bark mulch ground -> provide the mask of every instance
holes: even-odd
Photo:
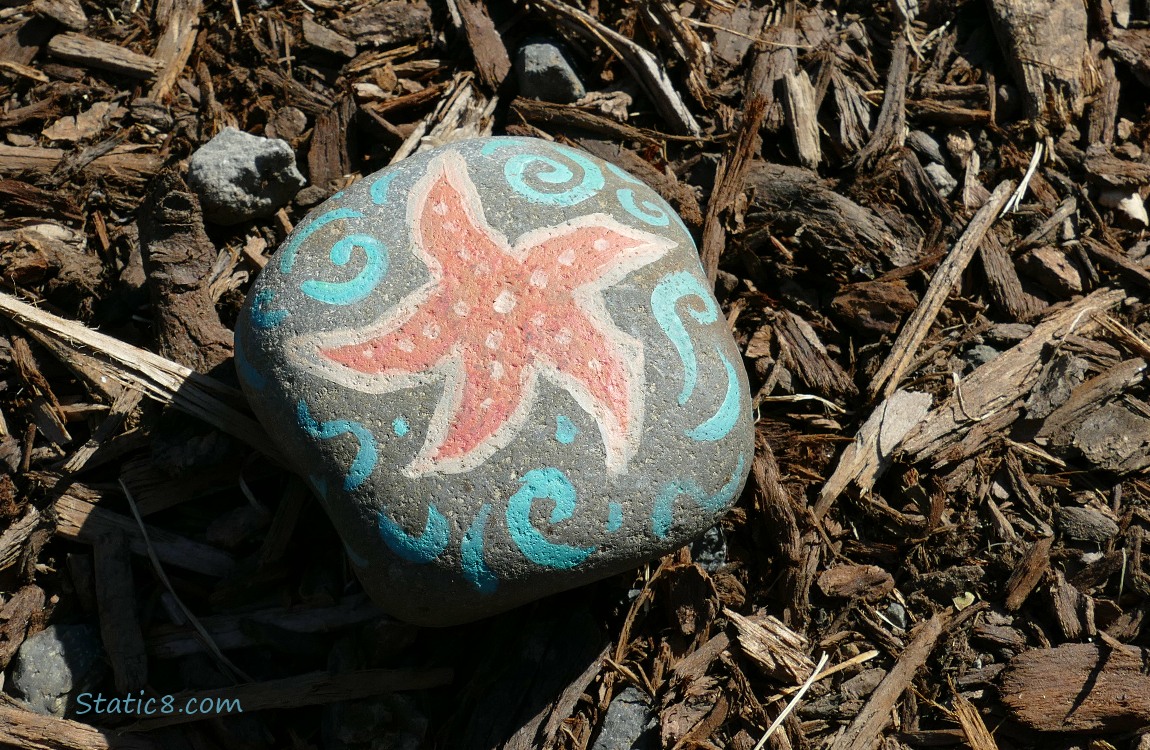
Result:
[[[631,742],[604,719],[614,697],[631,687],[650,700],[649,748],[1150,748],[1150,395],[1150,241],[1142,198],[1150,184],[1150,7],[1130,0],[1011,0],[745,3],[524,0],[311,0],[279,5],[263,0],[39,0],[0,7],[0,659],[7,685],[20,643],[50,624],[90,623],[101,631],[108,669],[91,693],[239,699],[242,715],[39,715],[0,693],[0,744],[20,748],[629,748]],[[633,172],[666,196],[692,230],[752,376],[760,443],[747,491],[708,538],[637,571],[478,624],[421,630],[384,617],[362,595],[320,506],[262,452],[267,439],[246,410],[231,371],[231,330],[249,281],[307,209],[359,177],[426,146],[489,132],[541,136],[583,147]],[[191,153],[227,125],[290,142],[310,185],[273,218],[227,228],[203,223],[194,200],[173,208]],[[565,42],[590,94],[572,105],[518,97],[511,61],[522,42],[538,35]]]

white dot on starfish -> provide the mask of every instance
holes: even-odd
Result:
[[[361,356],[362,356],[368,359],[374,359],[376,352],[374,346],[366,346],[361,351]]]
[[[609,242],[605,239],[601,238],[594,241],[592,245],[595,250],[601,252],[607,250],[609,246]]]
[[[453,234],[458,234],[461,230],[461,226],[457,222],[451,221],[445,221],[443,227],[449,232]]]
[[[440,200],[433,205],[433,211],[437,214],[441,216],[446,215],[448,211],[448,206],[444,201]]]
[[[493,303],[493,307],[496,312],[503,314],[511,312],[516,305],[517,301],[515,296],[510,290],[502,290]]]
[[[547,273],[541,270],[536,270],[531,274],[530,281],[532,285],[540,288],[544,288],[547,286],[549,279]]]
[[[488,410],[492,406],[494,402],[492,398],[488,398],[483,400],[480,404],[480,408],[484,410]]]
[[[568,328],[563,328],[558,333],[555,338],[558,343],[562,345],[569,344],[573,338],[573,332]]]
[[[503,364],[496,360],[491,363],[490,367],[491,375],[494,380],[501,380],[505,372]]]
[[[557,257],[557,261],[562,265],[569,266],[575,261],[575,249],[569,248]],[[604,241],[602,240],[597,240],[596,243]]]
[[[531,318],[531,323],[538,327],[542,327],[546,323],[547,319],[546,313],[542,312],[536,312]]]
[[[588,365],[589,369],[595,372],[600,372],[602,369],[602,365],[598,359],[589,360]]]
[[[499,331],[490,331],[487,336],[485,342],[486,347],[493,350],[498,349],[503,337],[503,332]]]
[[[408,337],[400,340],[396,342],[396,347],[402,351],[409,353],[413,351],[415,347],[414,341]]]
[[[453,306],[453,310],[458,317],[466,317],[470,310],[469,306],[463,301],[458,301]]]
[[[422,334],[429,339],[435,339],[441,334],[441,330],[438,324],[433,322],[427,324],[423,329]]]
[[[480,262],[476,264],[474,271],[477,276],[485,276],[491,273],[491,269],[488,263],[484,262]]]

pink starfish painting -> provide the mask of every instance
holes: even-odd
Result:
[[[636,450],[643,418],[644,364],[642,343],[616,327],[606,308],[602,293],[632,272],[661,258],[675,242],[626,226],[600,212],[522,234],[513,245],[487,222],[480,198],[460,155],[450,152],[434,159],[412,192],[407,212],[414,252],[425,265],[431,279],[368,327],[307,336],[297,351],[331,380],[365,392],[389,392],[441,380],[445,386],[428,425],[425,443],[405,472],[410,476],[471,471],[510,442],[529,418],[542,376],[566,390],[597,423],[605,446],[606,468],[610,473],[622,473]]]

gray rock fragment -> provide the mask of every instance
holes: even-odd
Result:
[[[12,684],[32,711],[44,715],[63,717],[77,692],[96,683],[105,670],[104,653],[98,630],[92,626],[82,625],[52,625],[24,642],[17,653],[12,673]]]
[[[949,197],[957,187],[958,182],[942,164],[936,163],[931,163],[924,168],[927,175],[932,183],[943,197]]]
[[[592,750],[653,750],[657,745],[657,731],[658,723],[648,699],[637,688],[629,687],[619,693],[610,703],[598,737],[592,746]]]
[[[213,223],[228,225],[270,216],[290,201],[307,182],[296,167],[294,153],[288,143],[282,140],[259,137],[228,127],[192,154],[189,165],[188,182],[200,199],[205,218]]]
[[[561,48],[549,42],[534,42],[524,45],[518,52],[515,63],[515,71],[520,91],[523,96],[559,103],[569,103],[582,98],[587,92]]]

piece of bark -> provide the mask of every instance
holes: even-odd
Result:
[[[1140,730],[1150,726],[1150,675],[1146,674],[1145,665],[1150,659],[1150,651],[1128,646],[1115,647],[1091,644],[1065,644],[1053,649],[1034,649],[1014,657],[1003,672],[1000,682],[999,695],[1013,719],[1030,728],[1042,732],[1111,734]]]
[[[126,538],[120,529],[112,529],[97,538],[94,547],[94,573],[102,643],[111,663],[116,689],[122,694],[133,693],[144,686],[147,681],[147,659],[136,606],[134,585]]]
[[[875,127],[867,144],[855,157],[854,164],[857,169],[865,170],[874,166],[882,156],[901,148],[905,142],[906,126],[906,90],[909,77],[909,45],[905,34],[900,33],[895,42],[887,75],[887,79],[883,102]]]
[[[925,338],[951,292],[958,282],[991,226],[996,220],[1014,188],[1013,182],[1005,181],[997,186],[990,198],[970,221],[960,238],[937,269],[917,309],[909,317],[892,346],[892,351],[872,380],[869,389],[869,394],[873,399],[889,397],[897,388],[907,370],[916,357],[920,345]]]
[[[135,78],[146,79],[155,76],[162,67],[162,63],[148,56],[137,53],[122,47],[72,32],[65,32],[55,36],[48,42],[48,50],[50,54],[61,59],[88,67],[100,69]]]
[[[1039,377],[1041,370],[1039,365],[1052,342],[1070,332],[1083,334],[1096,326],[1095,316],[1117,305],[1124,298],[1124,292],[1102,289],[1049,315],[1019,344],[978,368],[958,382],[952,395],[933,410],[907,438],[901,449],[913,461],[932,460],[938,463],[959,460],[976,452],[1008,425],[1014,422],[1022,412],[1022,400]]]
[[[71,31],[81,31],[88,25],[88,19],[78,0],[35,0],[31,5],[31,10],[43,16],[53,19]]]
[[[1072,584],[1068,583],[1062,571],[1054,568],[1051,573],[1052,580],[1046,591],[1049,605],[1064,639],[1071,642],[1086,639],[1091,639],[1097,636],[1093,620],[1093,607],[1090,599],[1079,592]]]
[[[105,418],[92,434],[88,441],[73,453],[60,469],[69,474],[75,474],[82,470],[86,464],[100,447],[112,438],[115,433],[135,410],[142,398],[142,393],[134,389],[124,389],[113,404],[111,409]]]
[[[1045,306],[1043,302],[1024,290],[1016,268],[1000,240],[996,231],[992,228],[985,236],[979,247],[979,254],[992,301],[1015,320],[1024,321],[1029,320],[1042,311]]]
[[[1105,402],[1118,396],[1142,382],[1147,366],[1146,361],[1140,358],[1130,358],[1073,388],[1068,399],[1046,417],[1036,435],[1037,439],[1047,439],[1058,445],[1067,446],[1072,442],[1076,428]]]
[[[335,30],[359,43],[378,48],[390,47],[431,38],[434,32],[432,24],[432,11],[428,4],[420,0],[409,2],[405,0],[388,0],[378,3],[358,5],[350,12],[341,15],[331,23]]]
[[[656,131],[637,127],[588,111],[574,105],[553,103],[518,97],[511,101],[511,111],[528,122],[559,133],[564,133],[571,129],[579,129],[620,140],[637,140],[654,146],[676,136],[667,136]]]
[[[838,363],[829,354],[811,325],[798,316],[788,310],[781,310],[773,316],[774,328],[780,348],[780,358],[812,389],[821,395],[834,399],[853,396],[858,393],[854,383]]]
[[[343,98],[339,104],[319,116],[316,120],[313,130],[311,147],[308,152],[307,160],[311,184],[322,188],[334,190],[334,185],[351,171],[347,132],[355,105],[350,98]]]
[[[302,20],[302,33],[304,42],[313,47],[336,56],[349,59],[354,57],[357,52],[355,43],[342,35],[317,23],[310,15],[305,15]]]
[[[787,684],[799,684],[806,680],[814,670],[815,665],[807,654],[810,646],[806,638],[792,630],[771,615],[744,616],[725,607],[723,612],[730,620],[735,629],[737,640],[743,652],[763,669],[766,674]]]
[[[917,308],[918,298],[910,292],[903,279],[865,281],[843,286],[831,303],[832,309],[843,324],[864,333],[874,335],[887,335],[894,334],[905,316]]]
[[[147,97],[156,102],[161,102],[170,94],[187,63],[194,48],[203,6],[202,0],[164,0],[156,3],[154,14],[155,22],[163,28],[159,36],[153,57],[161,67]]]
[[[765,116],[767,101],[755,92],[747,102],[740,127],[729,151],[721,157],[715,176],[715,185],[707,205],[699,254],[703,267],[712,286],[717,276],[720,259],[726,245],[724,221],[736,206],[736,201],[746,188],[748,168],[759,147],[759,131]]]
[[[143,555],[147,554],[147,545],[135,519],[98,507],[91,502],[71,494],[64,494],[53,503],[53,509],[56,514],[56,534],[67,539],[95,544],[102,534],[119,529],[126,535],[132,553]],[[235,569],[235,561],[230,555],[215,548],[154,527],[148,527],[148,537],[157,556],[161,562],[210,576],[224,577]],[[68,493],[76,491],[74,485]]]
[[[820,131],[815,106],[815,93],[814,88],[806,72],[801,70],[796,73],[790,72],[785,75],[783,104],[794,147],[801,165],[809,169],[815,169],[821,161]]]
[[[137,222],[141,249],[151,295],[156,343],[159,354],[199,372],[206,372],[233,357],[232,333],[220,321],[208,288],[217,255],[215,248],[205,232],[199,202],[174,170],[160,176],[139,212]]]
[[[141,734],[121,734],[111,730],[99,729],[80,722],[41,715],[4,702],[0,702],[0,745],[13,748],[29,748],[37,750],[161,750],[170,746]]]
[[[894,581],[890,574],[879,566],[873,565],[839,564],[825,570],[819,577],[818,586],[824,595],[834,598],[861,598],[868,601],[874,601],[887,595],[894,589]]]
[[[20,519],[12,522],[0,533],[0,572],[15,564],[23,555],[32,536],[44,523],[41,512],[33,506],[29,505]]]
[[[37,618],[42,617],[46,599],[45,592],[38,586],[31,584],[22,587],[6,601],[0,609],[0,669],[6,669],[28,634],[30,625],[40,629],[45,623],[35,623]]]
[[[1086,83],[1085,63],[1088,59],[1087,12],[1084,3],[1050,3],[1045,0],[992,0],[989,4],[994,28],[1004,53],[1023,92],[1026,114],[1031,119],[1050,120],[1057,125],[1064,125],[1082,113],[1085,98],[1094,92]]]
[[[463,23],[463,28],[474,59],[480,80],[491,90],[498,91],[511,70],[510,58],[506,47],[488,13],[485,3],[479,3],[472,0],[455,0]]]
[[[763,228],[778,236],[802,230],[797,246],[830,266],[827,273],[842,270],[844,277],[861,263],[874,263],[883,268],[907,266],[917,260],[917,252],[894,233],[886,222],[872,210],[856,203],[833,190],[813,172],[798,168],[755,161],[748,170],[746,182],[751,194],[746,220],[748,233]],[[750,250],[758,250],[761,242],[752,235],[748,243]]]
[[[1016,611],[1036,587],[1050,566],[1050,552],[1054,541],[1053,537],[1045,537],[1033,543],[1015,568],[1005,586],[1004,608],[1009,611]]]
[[[22,21],[8,28],[5,33],[0,34],[0,60],[19,66],[28,66],[36,57],[43,46],[59,28],[54,20],[37,16],[28,16]],[[8,126],[0,119],[0,127]]]
[[[149,177],[160,169],[164,159],[156,154],[139,152],[135,147],[122,146],[113,149],[109,153],[98,156],[86,165],[86,169],[97,176],[134,180],[140,180]],[[0,143],[0,174],[31,172],[46,176],[55,170],[69,153],[61,149],[12,146]]]

